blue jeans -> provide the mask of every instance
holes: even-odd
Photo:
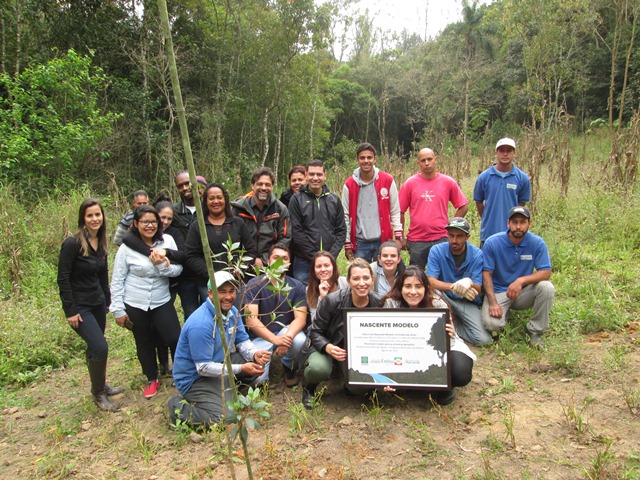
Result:
[[[378,238],[378,240],[368,241],[357,241],[355,253],[355,257],[365,259],[369,264],[377,260],[378,255],[381,244],[381,242]]]
[[[294,365],[294,361],[299,355],[306,342],[307,337],[304,332],[301,331],[294,337],[293,342],[286,355],[282,357],[281,361],[284,366],[289,369],[298,368],[298,365]],[[272,352],[276,349],[275,345],[268,341],[259,337],[252,339],[254,346],[260,350],[264,350]],[[260,385],[266,383],[269,378],[270,361],[264,367],[264,373],[253,381],[254,385]],[[277,336],[282,336],[288,331],[288,327],[283,327],[277,334]]]
[[[303,283],[305,286],[308,285],[308,280],[309,278],[311,265],[310,261],[300,258],[296,257],[294,260],[293,269],[293,277],[297,280]]]

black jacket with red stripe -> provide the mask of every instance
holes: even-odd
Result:
[[[253,199],[253,192],[250,193],[237,199],[231,203],[233,214],[243,219],[245,223],[249,228],[257,246],[257,258],[261,259],[264,265],[268,265],[268,252],[271,247],[277,243],[290,249],[291,239],[291,235],[289,213],[287,207],[272,194],[262,216],[260,222],[255,202]]]

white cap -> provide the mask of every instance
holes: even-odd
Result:
[[[497,142],[496,147],[496,151],[499,147],[504,146],[509,146],[515,149],[516,149],[516,144],[514,140],[510,138],[502,138]]]
[[[214,276],[216,287],[216,289],[220,288],[223,284],[230,282],[237,285],[237,281],[233,275],[227,271],[219,271],[215,272]],[[210,279],[207,285],[208,289],[211,290],[211,284]]]

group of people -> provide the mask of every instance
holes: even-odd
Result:
[[[341,198],[327,189],[324,162],[315,159],[306,166],[294,166],[289,173],[290,188],[277,199],[273,192],[275,177],[270,168],[262,167],[253,172],[250,193],[231,202],[225,186],[198,178],[198,192],[194,195],[187,171],[179,172],[174,180],[182,201],[174,205],[162,198],[149,207],[146,192],[134,193],[134,210],[120,221],[113,243],[123,242],[116,256],[110,287],[107,280],[106,223],[101,205],[91,198],[81,205],[77,232],[66,240],[61,250],[58,281],[67,321],[87,343],[87,356],[94,400],[104,411],[116,408],[107,397],[120,392],[105,384],[107,349],[104,332],[107,307],[119,324],[133,330],[139,361],[148,380],[143,394],[150,399],[158,390],[158,361],[165,371],[167,347],[173,356],[173,379],[180,394],[168,400],[171,423],[178,419],[200,425],[219,421],[228,393],[221,338],[231,345],[233,373],[244,382],[256,385],[267,383],[273,355],[282,359],[285,385],[291,387],[303,381],[302,403],[312,409],[318,384],[329,378],[334,368],[343,371],[347,356],[343,335],[344,308],[445,308],[451,311],[449,364],[451,368],[451,389],[432,393],[433,400],[444,405],[454,400],[455,389],[471,381],[474,355],[465,343],[488,345],[507,322],[509,309],[534,309],[527,327],[530,345],[538,345],[549,324],[549,314],[554,298],[549,255],[544,240],[528,231],[531,225],[529,178],[513,164],[517,144],[507,137],[496,144],[496,163],[478,177],[473,196],[481,219],[480,248],[470,243],[471,226],[465,218],[470,203],[455,180],[437,171],[438,156],[428,147],[418,151],[418,171],[398,189],[393,176],[376,168],[377,152],[371,144],[363,143],[356,149],[357,168],[344,183]],[[200,196],[208,244],[215,272],[214,284],[210,284],[195,207]],[[343,249],[349,262],[346,277],[340,276],[336,260]],[[215,322],[214,290],[219,299],[224,328],[221,332]],[[186,321],[182,330],[173,303],[179,294]],[[409,266],[403,264],[401,250],[409,250]],[[456,213],[449,218],[449,203]]]

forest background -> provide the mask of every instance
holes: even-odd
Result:
[[[517,164],[532,177],[534,230],[549,243],[558,294],[546,351],[524,354],[530,363],[542,359],[562,375],[584,375],[583,335],[621,331],[637,324],[640,293],[640,213],[637,171],[640,142],[640,61],[637,26],[640,4],[637,0],[502,0],[485,6],[463,1],[463,18],[432,39],[405,32],[397,35],[375,29],[367,11],[358,11],[356,0],[332,0],[319,5],[310,0],[187,0],[169,3],[172,32],[197,172],[211,181],[225,182],[233,197],[248,191],[252,169],[265,164],[278,173],[278,192],[285,190],[288,168],[319,157],[327,163],[329,188],[336,192],[355,166],[355,146],[367,140],[378,148],[380,167],[394,174],[399,185],[415,171],[415,152],[428,145],[440,156],[439,169],[457,179],[470,199],[477,172],[491,165],[496,139],[510,135],[519,141]],[[185,164],[156,1],[13,0],[0,3],[0,327],[0,387],[0,408],[26,405],[24,386],[35,385],[57,368],[79,366],[82,341],[64,323],[55,283],[59,243],[76,226],[78,205],[87,195],[97,195],[106,206],[110,234],[130,205],[130,193],[143,187],[153,195],[163,189],[177,199],[172,180]],[[636,422],[640,404],[637,365],[621,380],[617,376],[640,345],[632,335],[603,354],[616,369],[606,368]],[[522,329],[513,329],[485,355],[509,358],[526,344]],[[125,331],[109,330],[112,355],[129,364],[136,357]],[[638,448],[622,450],[614,468],[640,473]],[[71,428],[65,419],[45,420],[44,432],[78,431],[81,419],[71,414]],[[467,215],[476,233],[480,226],[473,206]],[[41,465],[35,470],[47,476],[52,473]],[[11,420],[2,421],[7,439]]]

